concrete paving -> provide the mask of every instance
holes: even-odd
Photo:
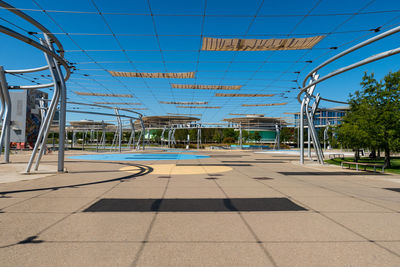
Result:
[[[394,175],[343,170],[339,167],[297,164],[297,155],[263,154],[248,151],[203,151],[199,154],[212,156],[202,159],[161,161],[157,160],[134,162],[67,160],[66,165],[68,173],[49,173],[56,165],[56,154],[44,155],[46,175],[31,176],[24,179],[16,174],[18,167],[0,165],[2,180],[0,187],[0,266],[400,266],[400,193],[386,188],[400,188],[400,175]],[[110,207],[104,206],[100,212],[89,208],[105,199],[136,199],[155,201],[150,210],[139,212],[125,210],[117,212],[107,211]],[[278,206],[272,211],[243,211],[235,201],[241,201],[246,209],[246,199],[265,199],[267,205],[285,200],[306,210],[285,210],[288,206]],[[162,199],[176,199],[179,206],[189,199],[199,202],[189,206],[192,211],[178,212],[164,212]],[[227,205],[225,211],[202,212],[204,203],[213,203],[220,200]],[[11,155],[15,165],[27,162],[27,154]],[[69,155],[83,153],[68,151]]]

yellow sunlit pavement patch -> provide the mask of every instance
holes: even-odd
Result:
[[[232,167],[222,166],[177,166],[174,164],[157,164],[155,165],[147,165],[148,167],[153,168],[152,174],[169,175],[181,175],[200,174],[215,173],[232,171]],[[138,168],[134,166],[127,166],[129,167],[124,167],[120,169],[120,171],[133,172],[137,172]]]

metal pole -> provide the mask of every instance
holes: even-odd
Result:
[[[4,107],[5,116],[3,121],[1,137],[0,137],[2,144],[4,147],[4,163],[9,163],[10,145],[10,134],[11,112],[11,101],[8,89],[8,83],[7,85],[4,69],[1,65],[0,67],[0,84],[2,92],[2,96],[4,97],[5,106]],[[0,147],[1,150],[3,148],[1,147]]]
[[[136,136],[135,130],[135,126],[133,121],[131,119],[132,134],[132,145],[133,145],[132,149],[135,149],[135,134]]]
[[[197,149],[201,148],[200,147],[200,137],[201,139],[200,132],[200,127],[198,127],[197,130]]]
[[[102,148],[105,149],[106,139],[106,131],[104,123],[104,121],[102,121],[102,138],[101,136],[102,142]]]
[[[241,151],[243,148],[243,135],[241,123],[239,125],[239,144]]]
[[[307,120],[307,125],[308,141],[308,157],[311,161],[312,158],[311,153],[311,133],[309,120]],[[306,109],[306,117],[307,115],[307,107]]]
[[[146,131],[145,127],[142,117],[142,116],[139,117],[142,129],[142,133],[144,133],[140,135],[143,137],[142,142],[142,148],[144,152],[145,149],[145,135],[144,137],[145,133],[145,129]]]
[[[110,153],[112,150],[113,152],[114,146],[116,146],[116,141],[118,129],[117,127],[114,132],[113,138],[110,149]]]
[[[311,85],[307,90],[301,102],[300,119],[300,163],[304,165],[304,114],[308,112],[307,107],[310,100],[310,97],[314,91],[315,87],[315,85]],[[311,78],[309,82],[309,84],[311,84],[319,78],[319,74],[315,73],[312,73]],[[310,145],[310,137],[308,140],[309,158],[311,158]],[[308,122],[308,133],[309,131],[310,125]]]
[[[318,137],[313,124],[313,118],[311,114],[309,113],[307,113],[307,118],[309,126],[309,130],[311,133],[314,145],[315,151],[316,149],[317,158],[319,163],[322,164],[324,163],[323,158],[323,153],[322,153],[318,138]]]
[[[135,149],[135,129],[133,119],[128,120],[130,121],[131,131],[131,135],[129,141],[129,149],[131,149],[131,143],[133,146],[132,150],[133,149]]]
[[[172,130],[171,127],[168,131],[168,148],[172,147],[171,146],[171,134]]]
[[[59,120],[59,134],[58,157],[58,165],[57,172],[64,172],[64,165],[65,143],[65,138],[66,116],[66,101],[67,95],[66,90],[66,86],[62,72],[59,64],[55,58],[51,57],[51,59],[54,63],[56,73],[58,77],[57,83],[58,83],[60,87]],[[47,34],[43,34],[50,50],[54,52],[54,48],[50,38]]]
[[[160,137],[161,141],[160,140],[161,144],[161,147],[163,147],[165,142],[164,141],[164,136],[166,128],[167,127],[164,127],[161,134],[161,139]]]
[[[276,149],[279,150],[280,148],[280,128],[278,124],[275,124],[276,132]]]
[[[304,114],[305,98],[302,99],[299,117],[299,128],[300,134],[299,132],[300,138],[299,137],[300,150],[300,164],[304,164]]]
[[[0,121],[2,124],[2,129],[0,139],[0,156],[2,153],[2,151],[4,143],[4,138],[5,128],[4,130],[5,125],[4,122],[5,118],[3,118],[6,108],[6,106],[3,93],[3,85],[1,81],[0,83],[0,100],[1,104],[0,117]],[[3,74],[1,75],[0,79],[4,80],[1,77],[4,77],[5,80],[4,70],[2,66],[1,69]],[[6,83],[6,85],[8,89],[8,85]]]
[[[3,117],[5,109],[5,102],[3,94],[2,86],[0,82],[0,103],[1,107],[0,112],[0,122],[3,122]],[[0,149],[0,155],[2,151],[1,150],[3,149]]]
[[[118,147],[120,154],[122,151],[122,147],[121,149],[122,141],[122,127],[121,118],[119,117],[119,113],[118,109],[114,109],[115,111],[116,116],[117,114],[118,130]]]
[[[41,120],[41,124],[43,123],[46,115],[46,107],[45,107],[46,105],[44,99],[44,98],[43,96],[39,102],[39,107],[41,108],[40,110]],[[45,151],[47,151],[47,145],[46,143],[44,147]]]
[[[58,87],[55,87],[52,99],[47,113],[45,119],[45,121],[41,124],[36,142],[27,166],[26,172],[29,173],[34,160],[40,146],[42,151],[43,149],[43,144],[48,142],[47,141],[48,133],[50,126],[51,123],[54,117],[55,112],[59,98],[59,91]],[[40,163],[40,159],[38,156],[38,160],[37,160],[35,165],[35,169],[37,169]]]
[[[37,139],[26,169],[26,172],[29,173],[36,155],[40,144],[46,143],[47,141],[48,130],[53,119],[57,105],[59,99],[60,91],[59,83],[56,82],[57,77],[54,72],[54,61],[51,60],[49,55],[45,53],[45,57],[48,64],[49,68],[51,74],[55,85],[54,90],[53,96],[44,122],[40,127]],[[40,163],[39,157],[35,165],[37,169]],[[47,45],[42,39],[41,42],[43,45]]]
[[[98,152],[99,142],[99,133],[100,132],[96,131],[96,152]]]
[[[172,141],[172,145],[176,145],[175,134],[176,128],[173,128],[172,130],[171,137]]]
[[[46,59],[49,65],[49,69],[55,84],[55,90],[57,90],[57,98],[55,103],[51,108],[51,110],[49,108],[48,113],[50,113],[51,112],[50,117],[51,115],[50,120],[47,120],[45,124],[44,132],[41,144],[40,145],[39,153],[34,168],[34,170],[38,170],[40,162],[41,159],[46,150],[46,146],[48,138],[50,128],[53,121],[54,116],[56,112],[57,104],[58,101],[61,93],[60,91],[62,90],[59,82],[60,78],[56,70],[56,66],[57,62],[56,62],[46,54],[45,55]],[[53,152],[55,149],[54,136],[54,132],[53,131],[52,138],[52,146]],[[43,45],[47,45],[50,49],[53,49],[49,43],[45,43],[42,39],[41,42]],[[60,140],[63,136],[59,135],[59,143],[60,145]],[[59,121],[59,129],[60,127],[60,119]],[[60,79],[63,79],[62,75]]]

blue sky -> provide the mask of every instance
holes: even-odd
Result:
[[[169,113],[201,113],[203,122],[217,122],[230,117],[229,113],[254,113],[272,117],[285,117],[284,112],[297,112],[299,108],[297,100],[298,86],[310,70],[321,62],[355,44],[389,29],[400,25],[400,2],[392,0],[359,0],[351,1],[337,0],[308,1],[212,0],[168,0],[137,0],[133,1],[79,0],[60,1],[44,0],[7,1],[12,5],[22,9],[58,36],[66,51],[65,56],[68,61],[76,64],[77,69],[67,83],[69,101],[90,102],[140,102],[139,108],[148,108],[142,111],[145,115],[165,115]],[[200,51],[202,37],[267,39],[275,38],[306,37],[324,34],[326,37],[312,49],[292,51]],[[382,78],[387,72],[400,70],[400,56],[396,55],[351,71],[321,83],[316,89],[323,97],[345,101],[350,93],[360,88],[359,83],[364,72],[375,72],[378,78]],[[0,35],[0,63],[7,69],[19,69],[39,66],[45,63],[42,53],[5,35]],[[400,38],[398,34],[361,49],[320,70],[320,76],[374,54],[398,47]],[[166,79],[114,78],[105,70],[149,72],[183,72],[196,71],[196,79]],[[0,10],[0,24],[25,34],[24,30],[38,32],[34,27],[5,10]],[[241,91],[171,89],[170,83],[230,85],[243,85]],[[160,104],[159,101],[207,101],[209,106],[221,106],[221,109],[186,109],[167,104]],[[8,82],[13,85],[30,84],[34,82],[49,82],[44,71],[38,75],[29,74],[22,77],[8,76]],[[250,93],[277,94],[273,97],[239,98],[214,97],[214,93]],[[97,97],[76,95],[72,91],[127,94],[134,94],[134,98]],[[259,104],[288,102],[288,105],[272,107],[242,107],[241,104]],[[70,113],[67,120],[94,119],[104,119],[98,116],[74,114]],[[338,104],[323,102],[320,106],[331,107]],[[377,33],[370,30],[381,27],[382,31]],[[85,107],[81,110],[92,110]],[[103,17],[98,14],[99,9]]]

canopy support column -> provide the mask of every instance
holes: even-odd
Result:
[[[2,94],[1,92],[0,98],[1,96],[2,111],[2,115],[4,114],[1,137],[0,138],[0,155],[3,147],[4,147],[4,163],[9,163],[10,147],[10,135],[11,113],[11,101],[8,89],[8,85],[6,79],[4,69],[1,65],[0,67],[0,87]]]
[[[301,103],[300,114],[300,118],[299,116],[300,122],[300,164],[304,164],[304,115],[306,115],[307,122],[308,126],[308,132],[310,132],[311,125],[309,124],[313,124],[313,123],[309,121],[308,114],[308,105],[310,101],[316,85],[312,85],[314,86],[309,87],[306,92]],[[315,72],[314,72],[311,77],[309,83],[310,84],[311,84],[318,79],[319,75]],[[308,145],[309,150],[311,141],[309,138]],[[310,153],[309,157],[311,157],[311,152],[308,153]],[[315,145],[315,139],[314,141],[313,139],[314,143]]]
[[[121,154],[122,150],[122,135],[123,133],[122,128],[122,124],[120,116],[119,111],[118,109],[114,109],[116,116],[117,114],[118,130],[118,150]]]

